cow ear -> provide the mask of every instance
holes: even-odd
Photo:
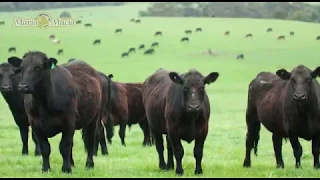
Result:
[[[49,68],[53,69],[56,65],[58,61],[57,59],[53,58],[49,58],[47,62],[47,68],[48,68],[51,69]]]
[[[219,73],[217,72],[211,72],[208,76],[204,77],[204,84],[209,84],[215,82],[219,76]]]
[[[320,77],[320,66],[318,67],[312,72],[311,73],[311,77],[314,78]]]
[[[110,79],[114,77],[113,74],[109,74],[108,76]]]
[[[170,72],[169,75],[170,79],[175,83],[179,84],[183,84],[183,81],[181,77],[175,72]]]
[[[13,57],[8,58],[8,63],[12,65],[13,67],[18,68],[20,67],[22,61],[23,60],[17,57],[13,56]]]
[[[278,76],[283,80],[289,80],[291,76],[291,72],[290,74],[287,70],[283,69],[281,69],[276,72],[277,76]]]

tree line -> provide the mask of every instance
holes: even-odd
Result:
[[[116,6],[123,5],[126,3],[124,2],[0,2],[0,12],[22,11],[29,10],[40,10],[58,8],[67,8],[76,7],[95,6]]]
[[[294,20],[308,22],[320,22],[320,5],[312,5],[307,3],[297,2],[160,2],[158,3],[153,3],[145,10],[140,11],[139,14],[141,16],[151,16],[174,17],[209,17],[250,18],[279,19],[286,20]]]

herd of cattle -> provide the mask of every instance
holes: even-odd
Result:
[[[139,124],[144,133],[143,146],[155,144],[159,159],[159,169],[169,170],[174,168],[174,156],[176,161],[176,174],[181,175],[184,171],[181,164],[184,153],[181,140],[190,143],[195,140],[194,155],[196,162],[194,174],[202,174],[202,166],[203,148],[208,132],[209,121],[211,112],[210,102],[204,86],[215,82],[219,76],[219,72],[212,72],[205,76],[195,69],[182,73],[159,68],[142,82],[138,83],[129,83],[113,82],[113,74],[106,75],[96,70],[83,60],[71,59],[65,64],[57,65],[58,60],[54,58],[48,58],[45,53],[37,51],[29,51],[21,58],[15,56],[8,58],[7,62],[0,64],[0,84],[1,92],[11,111],[14,119],[19,128],[22,141],[22,154],[28,154],[28,127],[31,126],[33,140],[36,146],[35,155],[42,155],[42,172],[50,171],[50,145],[48,139],[62,132],[59,148],[63,159],[62,171],[69,174],[74,163],[72,152],[73,144],[73,137],[76,130],[82,129],[82,136],[87,153],[86,168],[94,168],[93,156],[97,154],[99,143],[103,155],[108,154],[106,139],[111,143],[113,135],[113,126],[120,125],[119,135],[123,146],[125,146],[125,131],[127,125]],[[312,153],[314,157],[314,168],[320,168],[319,160],[320,136],[320,86],[316,78],[320,76],[320,66],[313,70],[303,65],[299,65],[290,72],[284,69],[279,69],[276,73],[266,72],[261,72],[249,83],[248,100],[246,115],[247,130],[246,141],[246,153],[243,167],[251,167],[251,152],[253,148],[256,155],[261,125],[262,124],[272,133],[272,137],[277,167],[284,168],[284,163],[282,157],[282,139],[289,139],[293,149],[297,168],[301,167],[302,148],[298,139],[312,140]],[[166,135],[167,147],[167,163],[165,162],[164,155],[163,135]]]

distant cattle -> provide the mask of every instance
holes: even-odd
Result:
[[[285,40],[285,36],[283,35],[279,36],[278,35],[277,40]]]
[[[95,41],[94,39],[93,45],[100,44],[101,44],[101,40],[100,39],[96,39]]]
[[[290,33],[290,36],[294,36],[295,34],[292,30]]]
[[[228,36],[230,33],[230,31],[227,31],[223,34],[226,36]]]
[[[121,55],[121,57],[128,57],[129,53],[127,52],[123,52]]]
[[[86,27],[92,27],[92,24],[91,23],[87,23],[83,25]]]
[[[195,139],[194,152],[194,156],[196,160],[195,174],[202,174],[202,167],[201,163],[203,155],[203,148],[208,132],[208,127],[210,116],[210,102],[207,94],[205,90],[205,86],[216,81],[219,75],[217,72],[211,72],[208,76],[204,76],[196,70],[191,70],[187,73],[179,74],[175,72],[171,72],[164,69],[159,69],[145,80],[142,91],[142,96],[148,123],[154,138],[159,160],[159,168],[165,170],[174,169],[174,156],[176,160],[176,174],[181,176],[184,172],[182,165],[182,160],[184,152],[181,140],[187,141],[189,144]],[[163,145],[163,134],[167,134],[167,143],[168,160],[166,164],[163,155],[164,148]]]
[[[135,23],[141,23],[141,21],[142,20],[139,19],[135,20]]]
[[[9,49],[8,47],[8,52],[12,52],[16,53],[16,47],[10,47]]]
[[[192,30],[185,30],[185,34],[192,34]]]
[[[236,58],[237,60],[240,59],[244,59],[244,54],[240,54],[239,55],[238,54]]]
[[[141,129],[143,130],[144,135],[143,146],[150,145],[152,144],[150,134],[148,123],[146,119],[144,106],[142,100],[142,92],[141,94],[142,83],[125,83],[115,82],[111,81],[112,92],[111,105],[111,116],[113,124],[109,124],[107,117],[104,117],[102,121],[103,121],[106,128],[108,141],[111,145],[112,141],[113,133],[107,132],[115,126],[119,125],[119,134],[121,141],[122,146],[126,146],[125,139],[125,133],[127,124],[130,128],[134,124],[139,124]],[[113,77],[112,73],[109,77]],[[113,127],[107,127],[111,125]]]
[[[252,38],[253,36],[250,32],[248,35],[247,33],[245,37],[248,38],[248,37]]]
[[[64,53],[64,50],[63,49],[59,49],[57,52],[58,56],[59,55]]]
[[[162,36],[162,32],[161,31],[157,31],[156,33],[155,31],[155,36],[159,36],[158,35]]]
[[[60,44],[60,40],[56,39],[53,39],[52,42],[54,44],[58,44],[59,45]]]
[[[145,45],[143,44],[141,44],[138,49],[141,50],[139,49],[144,49],[145,47]]]
[[[5,25],[5,21],[0,21],[0,25]]]
[[[272,32],[274,30],[272,28],[268,28],[267,31],[268,32]]]
[[[122,33],[122,29],[120,28],[118,29],[117,30],[116,28],[115,33]]]
[[[150,54],[154,54],[155,50],[154,52],[154,49],[150,48],[152,49],[148,49],[143,53],[146,55]]]
[[[77,20],[76,23],[77,24],[82,24],[82,21],[81,20]]]
[[[128,51],[128,53],[135,52],[136,52],[136,49],[132,47],[132,49],[131,47]]]
[[[272,135],[273,146],[276,162],[276,168],[284,168],[284,162],[282,156],[282,143],[283,139],[289,139],[292,147],[295,160],[295,167],[300,169],[301,165],[302,148],[298,138],[304,139],[308,141],[312,140],[312,153],[314,157],[314,169],[320,169],[319,160],[320,114],[320,85],[316,79],[320,74],[320,66],[313,71],[303,65],[299,65],[289,72],[284,69],[279,69],[276,73],[264,72],[259,73],[249,84],[248,97],[246,113],[247,134],[246,135],[246,153],[243,167],[251,167],[251,152],[252,148],[257,155],[257,148],[260,135],[261,123]]]
[[[188,37],[184,37],[183,38],[182,37],[180,41],[182,42],[187,41],[189,41],[189,38]]]
[[[155,43],[152,43],[151,47],[158,47],[159,45],[159,43],[157,42],[153,42]]]
[[[194,31],[198,32],[202,32],[202,28],[196,28],[196,30]]]
[[[57,37],[53,34],[52,33],[49,37],[50,40],[52,40],[56,38]]]
[[[320,40],[320,36],[318,36],[317,35],[316,40]]]
[[[134,22],[135,20],[133,17],[130,21],[130,22]]]
[[[21,79],[21,74],[15,74],[15,70],[17,69],[8,63],[2,63],[0,66],[0,90],[3,97],[7,103],[12,115],[15,122],[19,129],[22,143],[22,155],[28,155],[29,151],[28,144],[29,128],[29,124],[28,117],[25,110],[24,103],[24,95],[18,92],[18,85]],[[40,155],[40,147],[36,138],[35,134],[31,131],[33,140],[36,146],[35,151],[36,156]],[[8,58],[8,62],[11,61],[12,58]],[[14,146],[17,147],[17,145]]]
[[[18,86],[18,90],[25,94],[24,105],[29,118],[29,121],[33,131],[38,139],[41,148],[42,160],[42,171],[46,172],[50,170],[50,165],[49,158],[51,150],[48,139],[62,132],[59,148],[63,159],[62,171],[66,173],[71,173],[71,168],[74,164],[72,153],[73,143],[73,137],[76,130],[82,129],[82,135],[87,153],[86,168],[94,168],[93,154],[96,132],[96,127],[100,121],[101,113],[102,101],[102,89],[99,75],[97,71],[85,62],[76,60],[69,63],[58,66],[57,59],[47,57],[45,53],[35,51],[25,53],[22,59],[15,57],[11,58],[9,63],[18,69],[14,73],[22,73],[22,78]]]

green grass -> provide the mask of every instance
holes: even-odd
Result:
[[[320,25],[316,24],[288,21],[272,20],[201,18],[142,18],[142,24],[129,23],[130,19],[136,17],[136,13],[143,6],[137,3],[122,7],[104,7],[69,9],[74,17],[84,16],[83,21],[92,23],[94,28],[85,28],[81,25],[76,27],[62,28],[51,28],[44,30],[36,28],[17,28],[10,25],[14,17],[34,17],[38,12],[7,13],[0,16],[7,22],[7,26],[0,26],[0,57],[3,63],[10,56],[14,55],[7,52],[9,46],[17,46],[17,55],[22,56],[27,50],[40,50],[58,59],[60,64],[73,57],[83,59],[102,72],[114,74],[114,79],[123,82],[144,81],[146,77],[160,67],[181,72],[194,68],[199,70],[204,74],[214,71],[220,72],[220,76],[217,82],[207,87],[211,105],[211,112],[209,133],[204,148],[203,166],[204,174],[200,177],[318,177],[319,172],[313,169],[313,157],[311,151],[311,143],[301,140],[303,148],[302,164],[303,169],[297,170],[293,167],[295,162],[290,143],[283,143],[283,155],[286,168],[282,170],[275,169],[275,161],[270,133],[263,127],[259,144],[258,157],[252,156],[252,169],[246,169],[242,168],[245,152],[245,136],[246,132],[245,115],[248,83],[260,71],[275,71],[280,68],[286,68],[290,70],[299,64],[303,64],[313,69],[318,66],[320,56],[319,52],[320,44],[315,39],[320,33]],[[0,176],[5,177],[175,177],[175,171],[163,172],[158,169],[158,157],[155,147],[143,148],[141,144],[143,137],[142,133],[138,125],[132,127],[131,131],[127,130],[126,135],[127,148],[121,146],[117,127],[113,142],[109,149],[109,156],[103,158],[100,154],[95,159],[95,169],[88,171],[84,169],[86,157],[79,131],[74,136],[75,143],[73,148],[75,164],[72,175],[65,175],[61,172],[62,160],[58,147],[61,135],[50,139],[51,147],[51,172],[47,174],[41,173],[41,158],[33,156],[34,144],[29,137],[29,156],[22,156],[20,135],[7,106],[1,95],[0,102],[0,167]],[[145,56],[139,51],[128,58],[120,58],[121,53],[132,47],[136,47],[142,43],[149,45],[157,40],[160,45],[157,49],[154,56]],[[193,155],[193,143],[189,144],[183,142],[185,153],[183,160],[183,165],[185,172],[184,177],[193,177],[195,162]],[[191,34],[189,43],[181,43],[180,38],[184,36],[184,30],[197,28],[202,27],[204,32]],[[50,34],[55,34],[62,42],[60,46],[52,44],[48,38]],[[102,38],[101,46],[92,47],[92,41],[97,38]],[[245,60],[238,62],[235,58],[238,53],[245,53]],[[209,48],[220,55],[213,57],[205,54]],[[54,16],[58,15],[62,10],[55,10],[45,11]],[[66,54],[59,56],[55,55],[59,48],[63,48]],[[153,37],[156,30],[164,32],[162,37]],[[115,28],[123,28],[123,34],[114,34]],[[287,35],[286,40],[282,41],[275,40],[280,35]],[[253,39],[247,39],[243,37],[248,33],[253,33]],[[231,34],[228,38],[223,35],[226,30],[230,30]],[[268,27],[275,29],[272,33],[265,33]],[[295,37],[289,37],[289,31],[295,31]]]

